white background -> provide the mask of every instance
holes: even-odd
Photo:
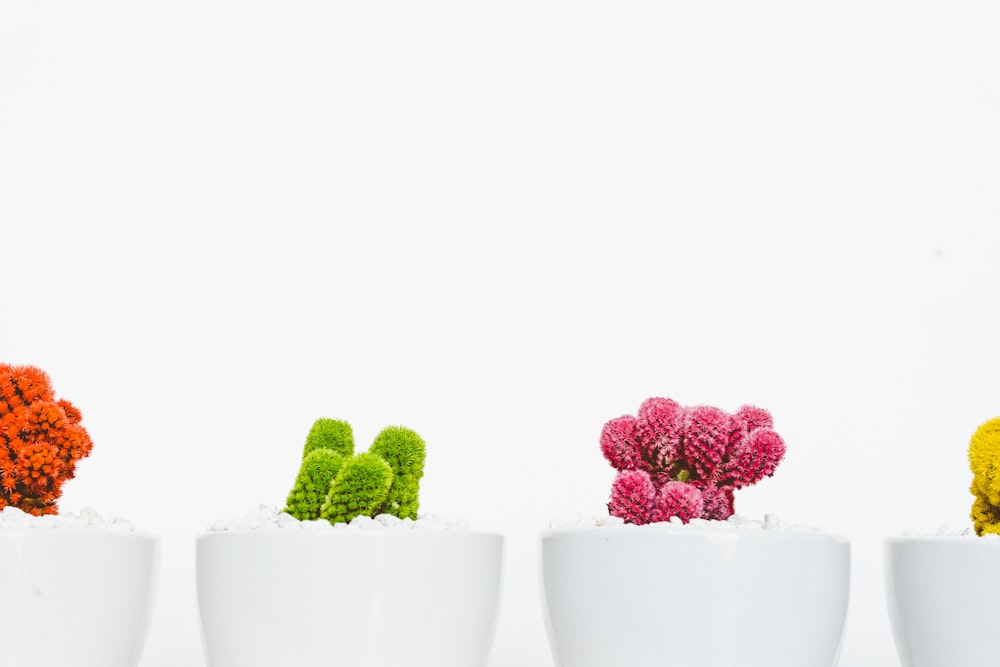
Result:
[[[602,424],[655,394],[732,409],[747,401],[770,409],[790,451],[775,477],[737,495],[737,511],[818,525],[853,538],[853,584],[842,667],[897,665],[883,603],[880,539],[908,527],[966,526],[969,503],[966,444],[977,424],[999,413],[1000,179],[1000,10],[994,2],[839,1],[595,2],[588,0],[293,2],[175,0],[168,3],[54,1],[0,5],[0,360],[46,368],[60,395],[78,403],[96,446],[65,491],[63,507],[122,515],[164,539],[160,593],[142,667],[202,666],[193,583],[193,538],[209,521],[285,500],[310,422],[321,415],[351,420],[362,447],[387,423],[411,425],[429,442],[422,508],[509,535],[504,601],[490,667],[551,666],[538,597],[537,536],[552,517],[602,513],[612,475],[596,444]]]

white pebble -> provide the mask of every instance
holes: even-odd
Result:
[[[299,521],[292,517],[291,518],[294,523],[298,524],[301,530],[308,531],[326,531],[333,528],[329,521],[323,519],[315,520]],[[285,529],[290,529],[292,525],[291,523],[284,525]]]
[[[820,528],[799,524],[789,524],[784,522],[774,514],[766,514],[763,520],[749,519],[735,514],[725,520],[692,519],[688,524],[684,524],[678,516],[671,517],[668,522],[645,524],[651,526],[685,526],[701,528],[723,528],[741,530],[760,530],[798,532],[822,532]],[[631,529],[642,529],[643,526],[627,524],[620,518],[607,515],[593,517],[556,518],[550,521],[549,527],[553,529],[569,529],[595,527],[616,527],[625,526]]]
[[[382,527],[375,523],[374,518],[364,515],[359,515],[350,521],[349,524],[351,528],[363,530],[374,529],[378,529]]]
[[[41,529],[83,529],[112,530],[118,532],[135,532],[132,524],[119,517],[106,521],[97,511],[90,508],[85,508],[78,513],[69,512],[53,515],[46,515],[38,517],[26,513],[16,508],[8,506],[0,510],[0,528]]]
[[[409,519],[400,519],[394,515],[382,514],[374,518],[364,515],[356,517],[349,523],[342,522],[333,524],[324,519],[300,521],[293,516],[272,505],[262,504],[241,518],[221,519],[210,523],[207,527],[208,532],[250,531],[274,529],[287,530],[322,531],[364,530],[368,531],[395,530],[467,530],[467,524],[463,521],[429,515],[420,515],[416,521]]]
[[[32,518],[31,516],[16,508],[8,506],[4,508],[0,513],[0,526],[10,528],[28,528],[32,527]]]
[[[414,525],[414,530],[427,530],[431,531],[448,530],[468,530],[466,522],[460,519],[452,519],[429,514],[420,514]]]
[[[958,538],[981,539],[1000,539],[1000,535],[990,534],[978,536],[973,528],[970,526],[964,528],[958,529],[946,525],[942,525],[932,532],[915,529],[907,529],[901,532],[904,537],[934,538]]]
[[[595,525],[603,527],[608,526],[621,526],[625,524],[624,520],[622,518],[610,515],[602,517],[598,517]]]

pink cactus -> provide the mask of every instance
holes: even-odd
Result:
[[[701,518],[711,520],[724,520],[731,516],[734,512],[733,502],[734,500],[732,487],[720,487],[713,484],[708,484],[700,488],[703,500],[703,509]]]
[[[685,482],[674,481],[666,484],[658,491],[656,498],[656,504],[651,515],[651,520],[655,522],[666,521],[675,516],[679,517],[683,523],[687,523],[693,518],[698,518],[702,517],[704,506],[703,496],[701,491],[693,485]]]
[[[648,473],[641,470],[627,470],[620,473],[613,482],[610,500],[608,506],[610,515],[621,518],[627,523],[642,525],[649,522],[656,503],[657,491]]]
[[[669,469],[667,470],[660,470],[650,473],[650,476],[657,490],[661,488],[666,484],[674,480]]]
[[[773,429],[773,419],[767,410],[745,404],[733,415],[711,406],[684,407],[669,398],[649,398],[641,405],[637,417],[626,416],[611,420],[605,425],[601,435],[601,449],[605,456],[620,473],[613,484],[609,511],[631,523],[668,520],[675,515],[687,522],[694,518],[725,519],[733,514],[734,490],[755,483],[773,473],[785,454],[785,443]]]
[[[717,408],[709,406],[699,406],[689,410],[684,432],[684,454],[692,472],[702,479],[711,479],[714,470],[722,461],[730,442],[730,435],[733,428],[732,416]]]
[[[641,465],[641,461],[636,436],[636,417],[628,415],[608,421],[602,431],[600,442],[602,451],[605,457],[615,469],[620,470],[638,469]]]
[[[641,450],[653,469],[660,469],[670,466],[680,455],[685,413],[684,408],[671,399],[654,397],[646,400],[639,409],[636,428]]]
[[[773,428],[773,419],[771,415],[767,410],[755,406],[745,405],[740,407],[734,415],[735,420],[743,427],[745,433],[760,428]]]
[[[782,437],[770,428],[761,428],[750,432],[746,437],[738,461],[738,465],[734,471],[734,481],[738,488],[751,485],[774,473],[777,466],[783,458],[786,450]]]

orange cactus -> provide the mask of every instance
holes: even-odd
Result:
[[[68,401],[55,399],[50,380],[45,371],[29,366],[16,366],[0,363],[0,507],[13,506],[33,515],[55,514],[63,483],[74,476],[76,462],[90,454],[92,444],[89,435],[80,423],[82,416],[79,410]]]

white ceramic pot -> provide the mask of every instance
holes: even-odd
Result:
[[[197,588],[204,647],[209,667],[484,667],[494,634],[499,602],[503,557],[503,538],[499,535],[462,531],[372,530],[320,531],[262,530],[206,534],[197,539]]]
[[[1000,578],[997,574],[1000,563],[1000,540],[968,538],[900,537],[885,540],[884,557],[887,607],[898,654],[903,667],[978,667],[996,664],[1000,658],[1000,605]]]
[[[0,529],[0,667],[134,667],[138,664],[151,618],[159,556],[159,540],[148,535],[87,529]]]
[[[825,534],[656,524],[652,525],[553,530],[542,535],[542,591],[548,635],[556,667],[832,667],[838,660],[848,602],[850,547],[846,540]]]

